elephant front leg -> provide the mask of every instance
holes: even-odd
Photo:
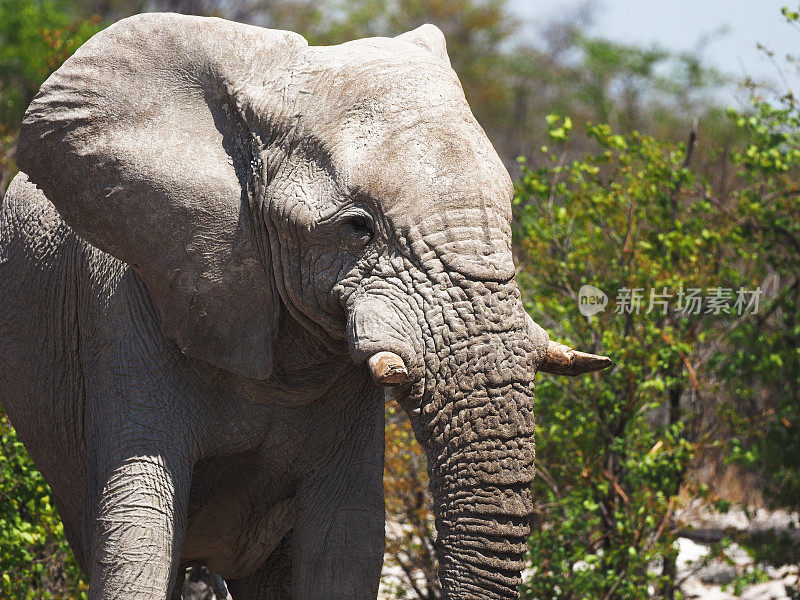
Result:
[[[357,408],[359,413],[342,431],[343,435],[327,464],[304,482],[295,496],[296,519],[292,535],[292,600],[376,599],[384,553],[385,513],[383,489],[384,439],[383,402],[379,399]]]
[[[163,600],[168,598],[176,577],[177,564],[186,526],[186,511],[192,464],[186,457],[172,448],[166,449],[157,443],[139,443],[120,452],[109,452],[105,458],[90,466],[84,518],[84,533],[90,549],[90,600]]]

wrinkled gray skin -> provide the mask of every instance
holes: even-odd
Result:
[[[20,172],[5,197],[0,236],[0,392],[10,418],[54,492],[69,542],[89,575],[91,600],[169,598],[180,564],[200,563],[226,578],[234,599],[375,598],[384,547],[383,463],[384,389],[374,386],[364,361],[377,351],[395,352],[409,368],[410,384],[393,390],[429,459],[444,595],[451,599],[516,598],[531,504],[529,488],[533,475],[533,377],[549,339],[525,314],[514,278],[509,225],[512,182],[470,111],[438,30],[428,25],[399,37],[366,39],[331,47],[310,47],[299,35],[204,18],[150,13],[126,19],[95,36],[46,81],[24,118],[18,149]]]

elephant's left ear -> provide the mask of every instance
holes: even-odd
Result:
[[[262,154],[271,141],[269,121],[280,111],[282,94],[292,63],[308,45],[300,36],[208,18],[149,13],[125,19],[92,37],[44,83],[25,115],[17,149],[17,164],[53,203],[68,225],[87,242],[132,266],[141,277],[162,320],[163,331],[187,355],[252,379],[267,379],[272,371],[273,346],[280,310],[260,203],[266,179]]]
[[[408,41],[429,51],[445,62],[449,66],[450,64],[449,57],[447,53],[446,43],[444,35],[438,27],[432,24],[425,24],[413,30],[397,36],[397,39]]]

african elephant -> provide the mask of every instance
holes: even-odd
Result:
[[[554,344],[525,313],[515,281],[510,238],[511,178],[471,113],[438,29],[428,24],[396,38],[368,38],[330,47],[310,47],[300,35],[207,18],[149,13],[125,19],[93,37],[45,82],[25,115],[18,146],[19,173],[6,194],[0,227],[0,394],[10,418],[53,491],[69,542],[90,578],[90,599],[162,600],[169,597],[180,565],[203,564],[226,579],[233,599],[376,598],[384,546],[383,456],[385,391],[403,407],[428,458],[442,585],[446,599],[516,598],[527,534],[534,452],[533,379],[536,370],[572,374],[603,368],[611,361]]]

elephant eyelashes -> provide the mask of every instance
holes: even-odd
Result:
[[[343,243],[347,249],[353,251],[361,249],[370,243],[374,236],[374,229],[371,219],[363,215],[356,215],[348,218],[344,223],[342,229],[342,239]]]

